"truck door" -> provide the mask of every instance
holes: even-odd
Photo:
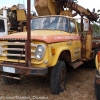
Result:
[[[73,61],[79,59],[81,56],[81,43],[80,39],[77,28],[76,21],[72,19],[70,19],[69,24],[69,28],[70,36],[72,43],[72,59]]]

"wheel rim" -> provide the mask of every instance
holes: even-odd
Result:
[[[66,78],[65,80],[66,76],[66,69],[64,68],[62,68],[60,72],[60,85],[61,89],[64,89],[65,88],[65,84]]]

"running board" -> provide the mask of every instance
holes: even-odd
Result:
[[[71,62],[70,65],[75,69],[82,65],[84,63],[82,61],[78,60],[79,61]]]
[[[21,80],[21,78],[15,77],[4,75],[0,75],[0,76],[10,78],[18,80]]]

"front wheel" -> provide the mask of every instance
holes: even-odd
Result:
[[[62,61],[58,61],[57,63],[53,68],[51,74],[50,85],[52,94],[59,94],[59,93],[64,91],[66,83],[66,66],[64,62]]]
[[[96,100],[100,100],[100,84],[97,83],[97,79],[99,78],[95,77],[95,90]],[[96,73],[98,75],[99,75],[97,70]]]

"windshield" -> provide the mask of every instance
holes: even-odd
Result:
[[[54,30],[58,30],[67,31],[68,33],[68,19],[64,17],[59,17],[55,16],[57,17],[49,17],[37,18],[33,18],[31,21],[31,30],[43,30],[47,29]]]

